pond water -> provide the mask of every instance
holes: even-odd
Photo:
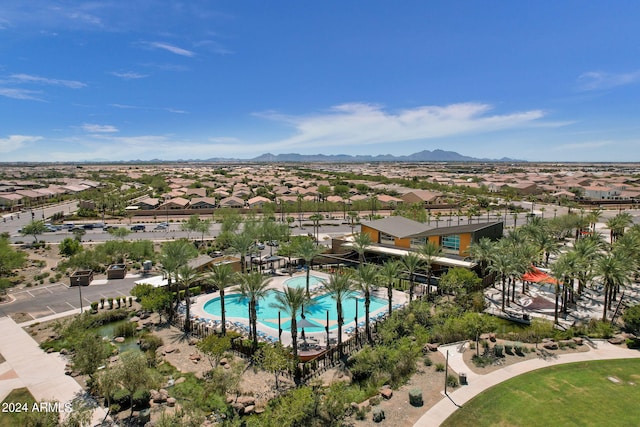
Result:
[[[96,331],[100,336],[105,337],[110,341],[115,338],[114,333],[117,327],[126,323],[130,323],[129,319],[123,320],[109,323],[97,328]],[[117,343],[113,342],[114,345],[116,345],[120,353],[132,350],[136,351],[140,351],[139,347],[137,343],[138,338],[134,336],[125,339],[124,343]]]

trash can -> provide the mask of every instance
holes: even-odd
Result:
[[[460,373],[459,376],[459,381],[461,385],[467,385],[467,377],[466,373]]]

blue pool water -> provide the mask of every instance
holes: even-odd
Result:
[[[337,329],[337,313],[335,301],[327,293],[313,298],[314,305],[310,307],[305,307],[305,314],[307,319],[319,325],[319,327],[305,328],[305,332],[323,332],[326,325],[326,313],[329,311],[330,329]],[[266,297],[258,302],[257,315],[258,322],[266,326],[276,329],[278,328],[278,309],[271,306],[276,303],[275,297],[278,290],[271,290]],[[240,318],[248,323],[248,299],[244,298],[238,294],[225,295],[225,302],[226,318]],[[354,321],[356,306],[355,296],[357,296],[359,322],[365,319],[364,300],[359,293],[354,292],[342,301],[345,326]],[[217,316],[221,316],[220,298],[216,297],[208,301],[204,306],[205,312]],[[381,308],[387,306],[387,300],[371,297],[370,312],[372,313]],[[289,322],[286,312],[281,312],[283,329],[288,330]]]
[[[288,279],[284,283],[284,285],[293,288],[302,288],[300,287],[306,288],[306,275],[304,276],[300,276]],[[323,279],[313,275],[309,275],[309,283],[310,287],[314,287],[318,284],[322,283]]]

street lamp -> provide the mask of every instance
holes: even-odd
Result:
[[[81,287],[82,287],[81,283],[81,279],[80,277],[76,277],[76,283],[78,287],[79,292],[80,308],[80,312],[82,315],[83,311],[82,296],[81,291]]]

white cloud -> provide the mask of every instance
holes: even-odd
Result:
[[[553,151],[576,150],[586,150],[598,148],[614,144],[613,141],[606,140],[604,141],[593,141],[563,144],[553,147]]]
[[[0,96],[4,96],[4,97],[23,100],[45,101],[37,95],[43,93],[40,91],[36,91],[24,89],[16,88],[0,88]]]
[[[148,77],[148,75],[134,72],[112,72],[109,74],[111,74],[115,76],[126,80],[133,79],[139,79]]]
[[[237,138],[233,137],[212,137],[208,139],[211,142],[219,144],[229,144],[238,143],[241,141]]]
[[[82,129],[87,132],[92,133],[112,133],[119,132],[117,128],[111,125],[107,125],[89,124],[86,123],[82,125]]]
[[[170,44],[161,42],[148,42],[147,45],[154,48],[162,49],[181,56],[191,57],[196,56],[194,52],[181,48]]]
[[[15,81],[22,83],[34,83],[41,84],[67,87],[73,89],[77,89],[82,88],[87,86],[86,84],[78,81],[57,79],[53,79],[37,76],[26,74],[14,74],[9,77]]]
[[[585,91],[609,89],[614,87],[632,84],[640,81],[640,71],[636,71],[628,73],[611,73],[596,71],[593,71],[584,73],[578,77],[578,84],[580,89]]]
[[[9,135],[8,138],[0,138],[0,152],[5,153],[16,151],[23,147],[26,144],[33,143],[43,138],[39,136],[15,135]]]
[[[187,114],[188,112],[189,111],[177,109],[168,107],[169,108],[165,108],[165,111],[177,114]]]
[[[501,130],[539,126],[560,126],[560,123],[545,123],[538,121],[546,115],[543,111],[537,110],[489,115],[493,107],[487,104],[473,103],[465,103],[442,106],[425,106],[393,112],[387,111],[378,105],[359,103],[348,103],[332,107],[328,112],[301,116],[290,116],[269,112],[255,115],[290,125],[296,130],[294,136],[259,146],[263,149],[273,149],[296,148],[302,151],[309,147],[356,146],[435,139],[461,135],[487,133]]]

